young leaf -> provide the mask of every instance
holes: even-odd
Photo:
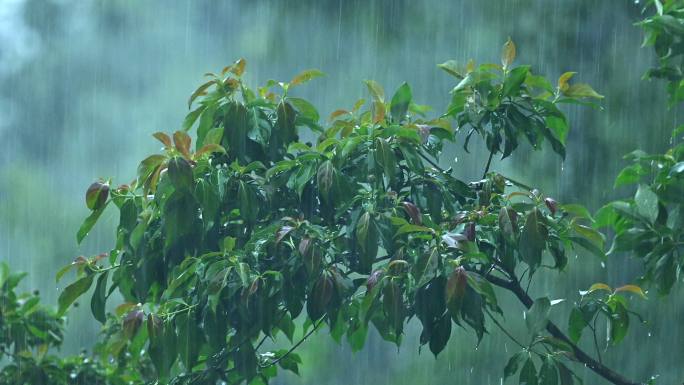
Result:
[[[290,82],[290,87],[299,85],[307,82],[313,79],[326,75],[321,71],[317,69],[309,69],[300,73],[293,78]]]
[[[176,150],[182,154],[186,159],[190,159],[190,149],[191,139],[189,135],[183,131],[176,131],[173,136],[173,138]]]
[[[504,69],[508,69],[513,62],[516,56],[516,47],[510,36],[504,45],[502,50],[501,61]]]
[[[376,102],[384,103],[384,91],[382,87],[380,84],[373,80],[366,80],[365,83],[371,95]]]
[[[91,210],[96,210],[100,208],[104,205],[107,200],[109,192],[109,185],[106,183],[99,182],[95,182],[90,185],[86,192],[86,206]]]
[[[597,93],[592,87],[587,84],[583,83],[579,83],[568,86],[563,93],[566,96],[574,98],[592,98],[601,99],[605,97]]]
[[[647,298],[645,294],[641,288],[639,286],[628,284],[615,289],[614,291],[615,293],[622,292],[630,292],[638,295],[645,299]]]

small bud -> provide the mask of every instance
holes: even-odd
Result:
[[[130,339],[134,337],[142,323],[143,322],[144,314],[141,310],[136,309],[131,311],[124,317],[123,322],[123,331],[125,336]]]
[[[552,216],[555,215],[555,214],[557,210],[557,203],[554,199],[550,198],[545,198],[544,202],[551,213]]]
[[[373,287],[378,283],[382,276],[384,274],[382,270],[375,270],[368,278],[366,283],[367,289],[368,292],[372,291]]]
[[[109,191],[109,185],[105,183],[99,182],[95,182],[89,186],[86,192],[86,203],[87,207],[91,210],[96,210],[100,208],[104,205],[107,200]]]
[[[420,210],[416,205],[411,202],[406,201],[402,203],[404,209],[411,219],[412,222],[417,225],[422,225],[422,219],[421,215]]]

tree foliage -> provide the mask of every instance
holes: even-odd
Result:
[[[680,277],[684,148],[680,143],[664,154],[648,155],[638,150],[627,156],[633,163],[618,174],[616,185],[636,185],[634,197],[610,203],[593,215],[579,204],[561,204],[532,187],[489,170],[493,156],[509,157],[525,141],[532,150],[547,146],[563,158],[570,125],[561,107],[566,103],[590,105],[604,97],[586,84],[574,82],[574,72],[564,72],[554,84],[527,66],[515,66],[516,46],[510,39],[503,46],[500,65],[446,62],[438,66],[455,79],[446,112],[428,118],[429,108],[414,102],[410,85],[403,83],[389,98],[378,82],[366,80],[370,98],[336,111],[324,122],[312,103],[292,95],[294,88],[323,75],[319,70],[306,70],[287,82],[274,82],[251,90],[242,79],[247,63],[241,59],[208,78],[187,101],[190,109],[179,132],[154,134],[164,150],[141,161],[135,181],[112,188],[110,180],[94,182],[86,191],[86,205],[92,212],[77,233],[80,243],[109,205],[119,209],[116,245],[106,254],[78,259],[58,273],[57,280],[73,269],[77,278],[61,292],[57,313],[39,306],[37,295],[14,295],[19,276],[0,268],[2,351],[12,361],[0,374],[6,383],[70,384],[77,378],[88,383],[265,384],[277,375],[278,368],[298,373],[302,361],[295,351],[310,334],[325,327],[336,342],[346,341],[354,351],[362,348],[371,327],[384,339],[400,346],[406,324],[415,317],[421,324],[420,343],[437,356],[460,327],[474,334],[478,342],[498,328],[520,346],[503,367],[503,375],[527,384],[571,384],[579,382],[572,369],[578,362],[614,384],[636,384],[602,364],[596,336],[597,323],[607,325],[609,344],[618,345],[626,336],[634,317],[629,301],[647,297],[641,286],[667,294]],[[644,273],[637,285],[596,283],[580,294],[564,328],[551,321],[560,301],[545,297],[531,298],[525,289],[537,276],[562,272],[571,261],[567,256],[572,250],[585,251],[599,259],[625,252],[644,260]],[[641,22],[660,59],[660,66],[647,74],[655,78],[668,73],[670,98],[677,103],[681,77],[670,77],[679,45],[682,3],[653,1],[654,14]],[[55,358],[46,352],[61,343],[62,317],[76,300],[93,287],[90,305],[94,318],[103,324],[103,341],[96,347],[96,357]],[[466,152],[474,135],[480,137],[490,155],[481,180],[461,181],[441,153],[445,144],[462,142]],[[502,292],[510,292],[524,305],[525,339],[512,336],[503,321],[516,315],[504,314],[498,302]],[[123,300],[112,313],[106,312],[108,299],[117,290]],[[606,256],[604,235],[596,229],[608,227],[615,237]],[[591,332],[597,359],[580,347]],[[266,340],[276,340],[287,349],[265,349]],[[303,132],[316,138],[307,144],[298,139]],[[676,129],[672,137],[679,138],[684,130]]]

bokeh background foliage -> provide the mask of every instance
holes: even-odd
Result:
[[[640,19],[640,6],[630,2],[583,1],[421,2],[309,1],[155,2],[104,1],[98,2],[14,0],[0,3],[0,144],[0,257],[15,269],[32,272],[23,284],[26,289],[39,289],[45,302],[55,304],[58,295],[52,273],[79,254],[90,255],[109,249],[117,217],[108,215],[79,248],[73,235],[87,211],[82,202],[83,189],[98,175],[120,181],[131,180],[138,160],[158,147],[150,133],[178,129],[186,112],[184,100],[202,79],[200,75],[244,56],[249,63],[246,81],[256,84],[269,78],[288,79],[303,68],[318,67],[328,75],[295,92],[315,102],[322,115],[367,95],[361,79],[374,79],[394,90],[403,80],[411,83],[415,100],[443,111],[452,82],[434,65],[447,59],[497,61],[500,44],[510,35],[518,45],[518,62],[533,64],[533,70],[553,78],[570,69],[606,96],[601,110],[567,108],[573,129],[569,135],[565,162],[551,153],[517,154],[505,165],[494,162],[493,169],[530,181],[563,202],[579,201],[593,208],[626,192],[612,189],[614,176],[625,165],[620,156],[638,147],[648,152],[664,150],[677,119],[677,108],[668,110],[663,82],[640,80],[655,60],[651,49],[641,49],[642,32],[631,24]],[[322,332],[300,350],[305,362],[301,378],[281,376],[274,383],[499,383],[501,366],[513,349],[503,336],[486,339],[477,350],[472,350],[474,335],[460,331],[436,361],[428,352],[418,353],[416,329],[410,327],[400,352],[373,335],[366,349],[352,356],[347,345],[335,346]],[[635,379],[658,373],[663,384],[682,380],[682,331],[675,326],[684,309],[675,305],[676,293],[649,305],[658,308],[645,314],[648,325],[632,328],[623,348],[604,352],[604,361]],[[540,294],[567,293],[567,289],[602,282],[620,284],[638,275],[638,264],[622,258],[609,259],[605,267],[589,255],[577,255],[583,261],[553,281],[537,283],[531,290]],[[90,347],[98,332],[86,306],[71,313],[66,353]],[[452,149],[457,176],[466,179],[478,178],[487,153],[465,157],[459,144]]]

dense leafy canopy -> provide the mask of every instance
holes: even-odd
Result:
[[[300,359],[292,350],[262,351],[263,341],[280,333],[293,343],[298,318],[304,319],[302,335],[326,324],[334,340],[345,338],[355,351],[362,347],[371,324],[385,340],[400,344],[405,323],[415,316],[423,326],[420,339],[436,356],[446,347],[454,324],[473,330],[479,341],[488,331],[486,319],[503,316],[493,284],[520,284],[516,274],[523,272],[529,282],[541,267],[561,270],[567,265],[566,249],[582,248],[603,259],[603,236],[591,227],[591,216],[579,205],[562,206],[533,189],[486,169],[484,179],[468,183],[454,177],[452,169],[438,166],[443,144],[455,141],[458,132],[465,132],[466,146],[474,132],[482,136],[490,153],[508,157],[523,137],[536,150],[546,140],[554,151],[564,157],[568,123],[558,104],[602,97],[585,84],[569,84],[572,73],[561,75],[555,90],[545,78],[531,73],[529,66],[513,66],[515,47],[510,39],[504,47],[501,64],[468,65],[462,70],[451,60],[439,66],[457,79],[448,111],[435,119],[425,117],[426,108],[414,103],[409,85],[402,84],[390,99],[375,81],[366,81],[371,98],[368,109],[362,99],[349,110],[333,111],[328,124],[321,124],[316,108],[303,99],[290,96],[292,88],[321,75],[317,70],[305,71],[286,84],[273,82],[252,91],[241,81],[246,61],[239,60],[198,88],[188,101],[191,109],[180,132],[153,135],[164,145],[164,152],[142,160],[134,183],[111,189],[101,181],[90,187],[87,199],[96,219],[111,201],[120,211],[117,246],[109,253],[109,267],[100,267],[99,259],[85,262],[77,281],[66,289],[59,300],[62,310],[97,281],[91,304],[95,318],[110,325],[123,324],[109,339],[110,355],[138,363],[144,343],[158,381],[176,383],[265,383],[276,374],[276,366],[297,372]],[[565,362],[574,349],[571,342],[545,332],[552,301],[540,297],[531,304],[526,316],[533,343],[514,356],[505,373],[514,374],[517,360],[523,360],[520,378],[570,376]],[[612,295],[604,311],[617,335],[622,336],[627,328],[626,298]],[[108,320],[104,312],[104,301],[117,288],[126,302]],[[319,136],[314,144],[298,142],[299,133],[305,128]],[[96,221],[87,219],[79,234],[79,241]],[[194,146],[188,131],[197,131]]]

